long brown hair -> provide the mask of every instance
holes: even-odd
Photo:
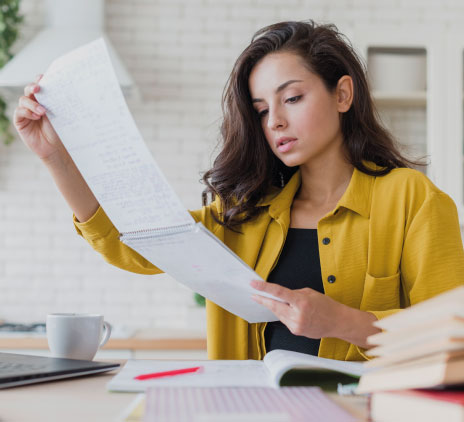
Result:
[[[360,171],[373,176],[381,176],[390,172],[393,168],[406,167],[416,164],[402,156],[392,136],[380,123],[370,93],[364,67],[350,43],[334,25],[318,25],[312,21],[296,22],[291,21],[274,24],[261,29],[255,33],[250,44],[237,59],[223,92],[222,102],[223,120],[220,131],[222,148],[211,169],[205,172],[202,179],[206,186],[202,197],[205,206],[208,193],[220,199],[222,210],[220,223],[231,229],[254,218],[261,211],[257,205],[273,185],[280,185],[282,180],[286,182],[298,169],[285,166],[273,153],[266,140],[257,114],[252,105],[248,82],[250,73],[257,62],[268,54],[276,52],[292,52],[302,57],[309,70],[321,78],[329,92],[333,92],[341,76],[348,75],[353,79],[354,98],[350,109],[341,115],[341,130],[350,163]],[[377,170],[366,167],[363,161],[371,161],[382,168]]]

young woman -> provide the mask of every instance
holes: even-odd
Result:
[[[334,26],[303,22],[283,22],[261,29],[237,60],[225,89],[223,101],[222,149],[210,170],[205,173],[206,192],[213,195],[213,202],[192,214],[269,282],[252,282],[257,291],[256,301],[272,310],[280,320],[274,323],[250,324],[212,303],[207,302],[209,358],[224,359],[261,359],[268,350],[282,348],[341,360],[363,360],[367,336],[379,331],[371,324],[376,320],[464,283],[464,255],[456,209],[453,201],[430,182],[422,173],[408,168],[412,163],[401,155],[390,135],[378,122],[362,65],[351,47]],[[15,113],[15,125],[24,142],[42,159],[74,212],[76,229],[110,263],[133,272],[155,274],[161,271],[118,240],[118,234],[81,176],[34,96],[40,89],[38,82],[27,86]],[[284,299],[283,303],[259,296],[260,290]]]

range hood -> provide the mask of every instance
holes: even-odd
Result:
[[[22,88],[27,84],[35,80],[37,74],[44,73],[53,60],[71,50],[101,37],[105,40],[116,75],[123,90],[127,92],[133,84],[132,79],[104,32],[104,0],[45,0],[46,14],[46,28],[37,35],[8,62],[0,71],[0,86],[13,89]]]

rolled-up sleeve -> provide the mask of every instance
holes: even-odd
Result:
[[[118,231],[101,207],[100,206],[93,216],[85,222],[79,222],[75,216],[73,216],[74,223],[77,233],[83,237],[93,248],[96,251],[101,254],[107,262],[119,268],[136,273],[143,274],[158,274],[163,272],[135,251],[120,241]]]

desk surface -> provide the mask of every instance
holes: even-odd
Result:
[[[125,409],[136,396],[136,394],[126,393],[108,393],[105,388],[106,384],[117,371],[112,371],[107,373],[59,381],[55,381],[32,385],[0,390],[0,421],[17,422],[31,421],[38,422],[56,422],[60,421],[73,422],[91,421],[108,422],[116,422]],[[349,411],[360,420],[367,420],[367,400],[363,397],[343,397],[330,395],[334,400]],[[122,365],[125,361],[120,361]]]
[[[124,339],[118,338],[111,338],[103,348],[103,350],[113,349],[114,350],[124,349],[137,350],[206,350],[206,339],[204,333],[198,333],[185,330],[174,330],[141,330],[134,333],[134,335]],[[9,337],[7,332],[0,336],[0,349],[48,349],[48,344],[45,335],[41,336],[26,336],[22,337],[14,336]]]

